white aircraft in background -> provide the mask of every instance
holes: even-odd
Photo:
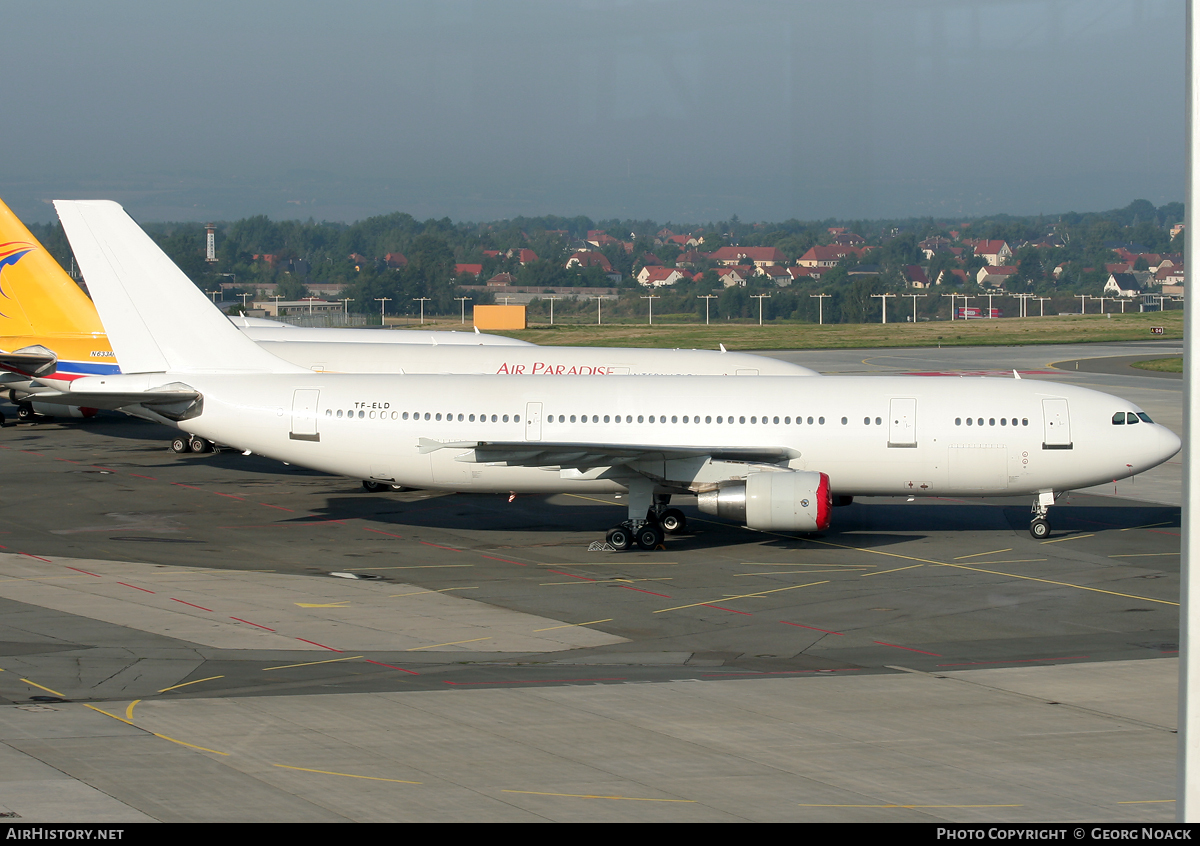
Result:
[[[58,200],[55,205],[126,373],[79,378],[52,401],[121,408],[245,450],[328,473],[436,490],[539,493],[628,491],[628,519],[607,532],[611,546],[657,548],[668,530],[683,527],[682,513],[667,507],[672,494],[697,494],[701,510],[733,519],[755,529],[808,532],[828,528],[833,504],[857,496],[1029,495],[1035,498],[1031,534],[1041,539],[1051,532],[1047,512],[1058,493],[1140,473],[1170,458],[1181,448],[1178,437],[1126,400],[1080,387],[1019,379],[911,377],[742,378],[633,376],[611,380],[572,376],[520,379],[466,375],[377,375],[314,373],[278,359],[237,332],[114,202]]]
[[[594,376],[629,374],[788,375],[817,376],[811,369],[770,358],[724,351],[606,348],[544,347],[502,336],[441,331],[302,328],[267,320],[238,317],[231,320],[242,332],[283,359],[309,370],[369,373],[459,373],[521,375],[574,374]],[[11,305],[0,305],[0,345],[15,352],[0,352],[0,379],[23,420],[45,415],[87,416],[96,411],[43,402],[38,394],[61,390],[65,383],[84,375],[120,373],[123,369],[106,336],[95,306],[5,205],[0,202],[0,293]],[[212,445],[202,438],[180,438],[171,445],[178,451],[208,451]],[[185,312],[174,315],[176,324],[190,319]]]

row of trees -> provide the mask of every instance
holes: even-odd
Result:
[[[756,292],[772,294],[763,304],[764,318],[817,319],[817,304],[808,294],[824,291],[834,296],[823,304],[826,322],[857,322],[878,314],[878,303],[870,294],[905,291],[904,267],[921,264],[932,281],[941,270],[966,269],[968,282],[957,290],[967,293],[979,291],[973,280],[984,260],[970,257],[964,263],[943,252],[927,262],[917,244],[934,235],[1006,240],[1012,246],[1054,235],[1063,241],[1061,248],[1022,247],[1015,257],[1020,271],[1008,288],[1044,294],[1099,293],[1114,242],[1133,243],[1150,252],[1181,251],[1182,243],[1171,243],[1169,227],[1183,218],[1183,205],[1175,202],[1157,208],[1141,199],[1122,209],[1096,213],[1027,217],[1000,215],[966,221],[931,219],[744,223],[736,217],[695,227],[644,220],[602,220],[547,216],[486,223],[455,223],[447,219],[419,221],[404,212],[374,217],[353,224],[307,221],[273,221],[262,215],[217,225],[216,264],[205,262],[205,227],[198,223],[150,224],[146,230],[201,289],[208,290],[233,279],[238,290],[250,292],[273,283],[284,298],[300,298],[312,283],[343,283],[352,311],[374,312],[377,298],[390,297],[397,312],[416,312],[415,298],[427,297],[426,314],[457,314],[462,284],[478,284],[474,277],[455,275],[455,263],[482,264],[482,278],[509,271],[519,285],[544,288],[566,286],[604,287],[611,284],[599,268],[565,269],[566,260],[590,230],[603,230],[619,241],[634,243],[631,251],[614,244],[601,249],[631,294],[615,309],[637,309],[634,276],[651,252],[668,267],[681,255],[679,246],[653,243],[662,228],[703,236],[705,253],[727,245],[777,247],[791,263],[816,244],[831,242],[830,227],[846,227],[877,247],[861,259],[851,255],[819,281],[781,289],[763,280],[751,280],[747,287],[723,291],[711,263],[700,263],[701,279],[654,292],[664,298],[655,311],[703,315],[702,295],[718,291],[720,318],[757,318]],[[58,224],[31,227],[38,238],[69,268],[70,250]],[[486,256],[485,251],[508,251],[532,249],[539,259],[522,264],[517,258]],[[382,259],[389,253],[405,255],[406,267],[388,267]],[[854,275],[855,266],[866,263],[879,268],[873,276]],[[474,292],[473,305],[487,302],[488,293]],[[1064,261],[1067,269],[1056,279],[1051,271]]]

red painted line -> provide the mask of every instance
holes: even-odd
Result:
[[[119,582],[117,583],[131,588],[141,591],[153,594],[156,592],[129,584],[127,583]]]
[[[77,461],[76,461],[59,457],[56,457],[55,460],[76,464],[82,463]]]
[[[874,643],[889,646],[932,656],[937,657],[944,657],[939,654],[925,651],[890,643],[878,641],[873,641]]]
[[[647,590],[635,588],[627,585],[622,585],[623,588],[637,591],[661,597],[667,598],[671,598],[670,596],[659,593],[652,592]]]
[[[748,612],[743,612],[735,610],[709,604],[702,604],[702,606],[725,611],[732,613],[745,615],[752,616],[752,614]]]
[[[213,612],[213,609],[206,608],[202,606],[199,606],[189,602],[175,598],[172,598],[173,601],[176,601],[186,605],[210,612]]]
[[[155,477],[151,477],[138,474],[132,474],[131,472],[130,476],[156,481],[159,481]]]
[[[419,543],[437,548],[457,552],[465,551],[461,549],[453,548],[432,543],[431,542],[419,541]]]
[[[549,570],[548,572],[554,573],[581,580],[596,581],[595,579],[580,576],[556,570]]]
[[[99,575],[91,572],[83,570],[79,568],[72,567],[68,565],[64,565],[68,567],[66,569],[71,569],[91,576],[100,577]],[[20,553],[23,554],[25,553]]]
[[[403,539],[403,536],[379,530],[368,528],[370,527],[362,527],[367,531],[371,532],[385,535],[396,538]]]
[[[374,661],[366,658],[367,663],[375,664],[397,670],[406,673],[414,675],[419,675],[419,673],[399,667],[381,662]]]
[[[295,639],[318,646],[318,647],[332,651],[341,653],[345,651],[337,649],[320,644],[312,641],[297,637]]]
[[[212,492],[217,495],[238,500],[240,501],[244,501],[244,498],[237,496],[219,492]]]
[[[0,545],[0,549],[8,549],[8,547],[6,546]]]
[[[489,559],[517,565],[518,566],[527,566],[527,564],[493,556],[487,555],[482,555],[482,557]]]
[[[24,453],[40,457],[45,457],[44,454],[32,451],[26,450],[20,450]]]
[[[257,503],[259,504],[274,509],[286,511],[294,513],[293,509],[272,505],[265,503]]]
[[[1166,535],[1176,537],[1181,537],[1180,533],[1173,532],[1169,532],[1164,530],[1151,529],[1147,529],[1147,531]]]
[[[240,618],[234,617],[229,617],[231,619],[264,629],[268,631],[275,632],[276,630]]]
[[[792,623],[787,621],[779,621],[783,624],[822,632],[824,633],[842,636],[843,633],[822,629],[801,624]]]
[[[850,671],[857,671],[861,668],[831,668],[820,670],[786,671],[755,672],[733,673],[723,673],[703,674],[703,677],[714,678],[742,676],[764,676],[777,675],[808,674]]]
[[[173,485],[182,487],[187,488],[192,490],[201,491],[201,488],[181,483],[170,483]]]
[[[33,558],[47,563],[54,563],[49,559],[23,552],[19,552],[18,554]],[[86,572],[85,570],[80,572]],[[95,573],[90,575],[96,575]]]
[[[945,667],[954,666],[971,666],[995,664],[1008,664],[1059,661],[1076,660],[1086,660],[1089,656],[1064,656],[1066,657],[1035,659],[1019,659],[988,661],[964,662],[944,664],[938,664],[937,666]]]
[[[609,681],[625,681],[625,678],[582,678],[580,679],[559,679],[516,681],[480,682],[465,683],[450,681],[444,681],[447,685],[462,686],[494,685],[507,684],[541,684],[559,682],[586,682]]]
[[[90,465],[97,469],[108,471],[109,472],[116,473],[119,471],[112,470],[114,469],[98,465]]]

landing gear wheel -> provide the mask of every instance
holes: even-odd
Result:
[[[630,530],[623,526],[618,526],[609,530],[606,536],[606,542],[616,550],[621,551],[628,550],[633,544],[633,535]]]
[[[672,535],[681,533],[686,531],[687,523],[686,517],[681,510],[675,508],[671,508],[664,511],[659,520],[659,523],[664,532]]]
[[[212,443],[202,438],[192,438],[189,442],[188,449],[194,453],[207,453],[212,451]]]
[[[369,480],[363,480],[362,483],[363,488],[368,492],[372,493],[376,493],[381,491],[388,486],[383,483]]]
[[[1046,518],[1038,517],[1031,521],[1029,530],[1031,535],[1036,539],[1041,540],[1049,536],[1051,529],[1050,523]]]
[[[636,534],[636,539],[638,546],[645,550],[653,550],[658,548],[663,542],[665,537],[662,529],[655,525],[651,524],[646,524],[639,529]]]
[[[18,422],[35,422],[37,415],[30,404],[22,404],[18,406],[17,416]]]
[[[190,447],[190,442],[188,438],[181,436],[179,436],[172,439],[170,446],[172,452],[179,454],[188,452]]]

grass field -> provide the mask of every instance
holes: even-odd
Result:
[[[1131,366],[1141,369],[1160,372],[1183,373],[1183,361],[1182,357],[1169,357],[1148,361],[1134,362]]]
[[[664,323],[654,325],[621,323],[599,325],[535,326],[526,330],[497,332],[541,345],[641,347],[715,349],[721,343],[733,350],[872,348],[1052,344],[1144,340],[1156,337],[1180,339],[1183,333],[1183,310],[1158,313],[1098,315],[1068,315],[1022,318],[977,319],[921,323],[857,324],[818,325],[802,323],[777,322],[764,325],[728,323],[708,325],[689,323],[667,322],[672,316],[663,316]],[[423,328],[465,329],[457,320],[427,321]],[[1166,331],[1160,336],[1151,334],[1151,327],[1161,327]]]

